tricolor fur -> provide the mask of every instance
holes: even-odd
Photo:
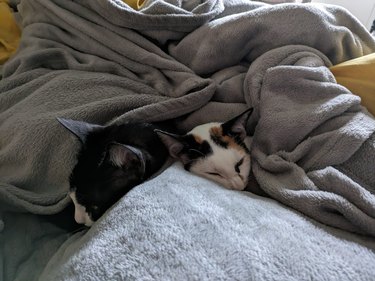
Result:
[[[224,123],[209,123],[197,126],[191,131],[185,135],[176,135],[161,131],[157,131],[161,139],[168,149],[171,156],[180,160],[183,164],[185,169],[193,173],[217,182],[230,189],[241,190],[245,189],[247,184],[251,166],[250,155],[248,148],[245,144],[246,140],[246,125],[248,118],[253,109],[249,109],[238,116]]]

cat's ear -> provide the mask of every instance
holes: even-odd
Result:
[[[182,136],[170,133],[156,129],[155,131],[168,150],[171,157],[178,159],[180,159],[184,164],[184,156],[181,160],[181,151],[182,151],[184,147],[183,138]]]
[[[83,143],[85,143],[87,135],[94,130],[98,128],[102,128],[102,126],[81,121],[73,120],[71,119],[57,118],[60,124],[61,124],[67,129],[71,132]]]
[[[239,115],[224,123],[221,126],[225,135],[234,136],[235,136],[239,137],[242,142],[246,137],[247,133],[246,132],[246,124],[249,117],[253,111],[253,107],[245,111]]]
[[[107,153],[106,155],[108,160],[114,165],[120,168],[127,168],[138,163],[140,164],[141,170],[144,175],[145,171],[145,161],[142,152],[138,148],[128,145],[117,143],[110,143],[107,147]]]

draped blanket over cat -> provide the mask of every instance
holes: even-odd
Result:
[[[246,133],[246,123],[253,110],[252,108],[247,110],[238,116],[224,123],[209,123],[198,126],[185,135],[178,135],[167,132],[156,130],[161,139],[168,149],[169,152],[172,157],[180,160],[186,170],[217,182],[230,189],[240,190],[244,190],[247,185],[251,167],[251,163],[249,150],[245,143],[249,143],[249,138]]]
[[[154,130],[159,127],[148,123],[126,123],[118,125],[101,126],[80,121],[58,118],[59,122],[80,139],[82,145],[77,157],[77,162],[70,176],[70,195],[75,206],[75,219],[77,223],[91,226],[100,216],[123,196],[134,187],[148,179],[162,168],[169,156],[167,150]]]

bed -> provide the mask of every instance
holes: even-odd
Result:
[[[275,5],[246,0],[228,1],[144,1],[139,10],[119,0],[66,1],[60,0],[21,0],[16,2],[22,26],[22,36],[17,52],[3,67],[3,77],[0,83],[0,271],[3,280],[299,280],[375,280],[375,119],[361,104],[361,99],[336,81],[328,67],[375,52],[375,39],[346,9],[328,5],[290,3]],[[72,203],[67,195],[69,175],[74,165],[79,143],[55,119],[61,117],[101,124],[121,123],[127,120],[159,121],[175,120],[181,130],[189,130],[202,123],[226,120],[249,107],[255,110],[247,125],[247,131],[252,137],[252,171],[247,191],[232,191],[187,172],[176,162],[152,179],[138,186],[121,199],[90,228],[78,226],[74,223]],[[251,191],[259,188],[268,196],[260,196]]]

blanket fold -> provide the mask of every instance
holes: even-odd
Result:
[[[262,189],[274,198],[322,222],[352,231],[375,235],[374,197],[370,196],[372,189],[367,189],[348,179],[341,173],[324,173],[319,170],[330,171],[329,167],[342,164],[353,156],[375,131],[375,120],[361,110],[360,99],[341,86],[336,84],[333,75],[324,65],[324,56],[319,60],[316,55],[305,55],[303,60],[297,59],[300,51],[296,46],[296,55],[284,48],[276,49],[258,58],[259,62],[254,62],[247,75],[250,99],[256,102],[258,111],[252,149],[254,174]],[[263,65],[262,81],[252,81],[252,73],[259,72],[257,65]],[[320,173],[319,181],[313,181],[310,177]],[[275,65],[274,58],[283,57],[283,53],[285,58]],[[343,193],[344,188],[352,191]],[[360,199],[365,204],[357,204]],[[287,62],[295,62],[295,65]]]
[[[354,17],[349,15],[347,11],[336,6],[335,7],[327,6],[324,10],[315,5],[286,4],[253,9],[249,11],[222,18],[216,19],[192,32],[181,40],[170,45],[169,52],[176,58],[199,74],[206,75],[228,66],[237,64],[243,60],[252,62],[257,58],[268,51],[289,45],[301,45],[312,48],[321,52],[334,64],[373,52],[375,46],[372,37],[358,22]],[[193,42],[201,42],[197,48],[191,48]]]

